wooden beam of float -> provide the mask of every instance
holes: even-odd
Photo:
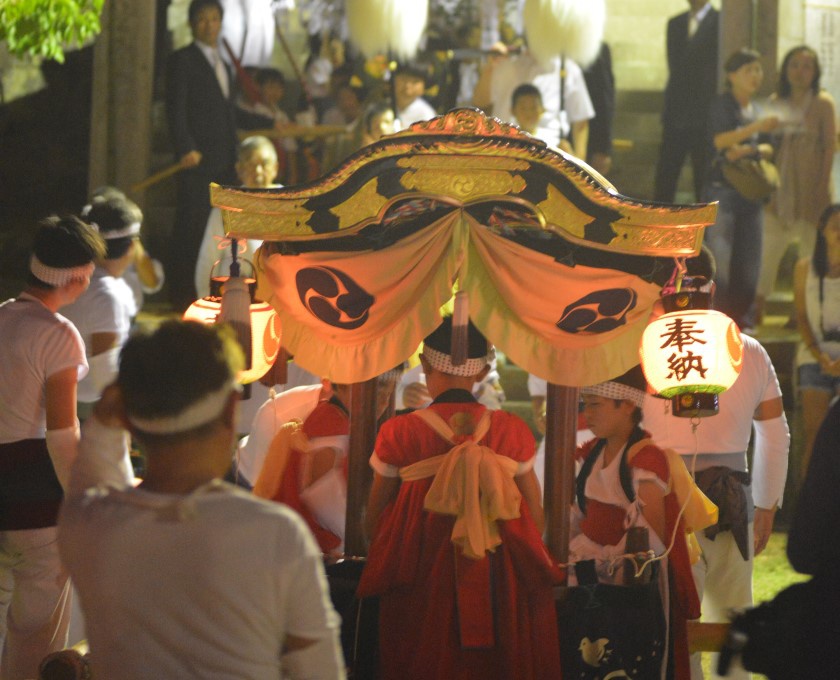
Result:
[[[471,319],[512,362],[552,383],[573,388],[610,379],[638,363],[638,343],[655,299],[674,270],[673,258],[696,254],[702,242],[704,228],[715,221],[716,205],[664,205],[627,198],[587,165],[476,109],[459,109],[365,147],[318,181],[296,187],[258,190],[211,185],[211,203],[221,209],[226,233],[232,236],[265,239],[258,266],[283,326],[283,342],[304,368],[338,382],[363,383],[409,357],[440,320],[439,307],[451,297],[453,283],[469,294]],[[555,556],[563,554],[568,493],[550,501],[549,531]],[[568,461],[552,450],[546,489],[570,489]],[[567,458],[572,454],[574,432],[548,433]],[[348,536],[359,536],[360,507],[348,507]],[[359,456],[372,449],[371,440],[353,448]],[[548,422],[572,423],[571,413]],[[361,461],[350,461],[350,470],[362,470]],[[564,398],[565,409],[574,409],[573,398]],[[358,437],[356,422],[350,435]]]

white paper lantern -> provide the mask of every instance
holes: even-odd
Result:
[[[655,392],[665,398],[682,398],[675,405],[675,415],[681,402],[690,411],[691,400],[697,395],[717,395],[730,388],[740,373],[743,362],[743,341],[736,324],[727,316],[717,311],[705,309],[688,309],[665,314],[648,325],[643,334],[640,349],[640,359],[646,379]],[[713,413],[717,411],[715,402]]]

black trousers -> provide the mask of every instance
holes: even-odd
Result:
[[[195,270],[198,254],[212,207],[210,203],[209,188],[211,181],[232,185],[237,184],[233,170],[227,173],[208,172],[200,167],[179,172],[176,214],[170,237],[169,254],[166,264],[166,281],[170,302],[176,311],[184,311],[197,297],[195,286]],[[219,174],[226,176],[220,179]]]
[[[681,171],[687,156],[691,157],[695,198],[697,202],[701,201],[704,182],[711,160],[711,147],[704,128],[682,128],[667,126],[663,128],[662,140],[655,178],[654,200],[673,204]]]

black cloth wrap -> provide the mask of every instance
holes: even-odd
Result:
[[[32,529],[55,526],[59,509],[63,496],[62,488],[57,477],[44,439],[29,439],[10,443],[0,444],[0,531]]]
[[[723,466],[714,466],[695,473],[696,484],[719,509],[718,523],[705,529],[705,536],[712,540],[722,531],[732,531],[734,540],[744,560],[749,560],[748,529],[748,501],[744,487],[750,485],[750,474]]]

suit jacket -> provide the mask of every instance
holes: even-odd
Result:
[[[710,104],[717,92],[719,31],[719,11],[710,8],[692,37],[688,38],[689,11],[669,19],[667,27],[667,53],[669,76],[665,91],[665,97],[662,120],[666,127],[706,129]]]
[[[224,96],[214,70],[199,47],[194,42],[172,53],[167,64],[166,106],[172,144],[177,158],[194,149],[202,153],[201,172],[214,181],[229,184],[238,184],[234,170],[237,155],[237,127],[248,129],[272,127],[273,119],[243,111],[234,105],[235,80],[230,68],[225,64],[230,85],[228,98]]]

